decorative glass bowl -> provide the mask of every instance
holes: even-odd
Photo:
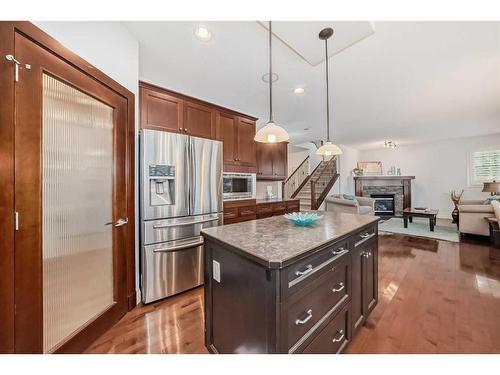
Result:
[[[315,213],[307,212],[296,212],[289,214],[285,214],[284,217],[295,224],[295,225],[303,227],[312,225],[317,221],[323,217],[322,215],[319,215]]]

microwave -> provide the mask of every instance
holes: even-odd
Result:
[[[223,173],[223,200],[250,199],[256,199],[256,173]]]

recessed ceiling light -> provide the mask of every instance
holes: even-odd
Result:
[[[204,27],[197,27],[194,32],[195,35],[200,41],[207,42],[211,40],[213,35],[211,31]]]
[[[303,94],[305,91],[305,89],[301,87],[298,87],[293,90],[295,94]]]

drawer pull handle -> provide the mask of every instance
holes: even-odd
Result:
[[[338,248],[337,250],[333,250],[332,253],[334,255],[339,255],[344,253],[345,252],[347,251],[342,247]]]
[[[312,309],[309,309],[307,312],[307,317],[303,319],[296,319],[295,324],[298,325],[302,325],[308,322],[312,317]]]
[[[336,343],[342,341],[344,338],[345,337],[344,332],[343,330],[339,330],[336,335],[332,340],[333,343]],[[338,336],[339,335],[341,336]]]
[[[340,282],[336,288],[335,286],[332,290],[332,292],[336,293],[341,291],[345,288],[345,284],[342,282]]]
[[[363,255],[365,258],[369,258],[372,254],[371,252],[364,252]]]
[[[297,276],[301,276],[305,275],[309,273],[313,270],[313,267],[310,263],[304,271],[296,271],[295,274]]]

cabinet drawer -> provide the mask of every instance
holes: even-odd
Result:
[[[341,261],[342,256],[350,258],[346,241],[341,241],[301,261],[295,263],[283,270],[281,274],[281,291],[282,299],[286,298],[315,280],[335,266],[335,263]]]
[[[239,210],[239,215],[243,217],[246,216],[252,216],[256,215],[256,206],[246,206],[244,207],[240,207]]]
[[[286,347],[292,352],[306,341],[323,322],[336,314],[349,298],[351,289],[349,276],[351,260],[349,256],[342,256],[334,266],[329,267],[329,271],[285,302],[284,319],[283,326],[287,329],[286,341]]]
[[[342,352],[351,340],[351,329],[350,324],[349,303],[332,320],[302,352],[304,354],[334,354]]]
[[[239,217],[238,216],[238,208],[234,207],[236,208],[225,208],[223,214],[225,220],[227,219],[231,219]]]
[[[277,203],[272,205],[273,211],[274,212],[281,212],[286,210],[286,204],[284,203]]]
[[[273,209],[272,205],[270,204],[260,204],[258,205],[257,206],[257,213],[259,214],[263,214],[272,213]]]
[[[376,226],[371,226],[363,230],[358,232],[352,236],[351,240],[353,244],[353,247],[357,247],[375,237],[376,235]]]

